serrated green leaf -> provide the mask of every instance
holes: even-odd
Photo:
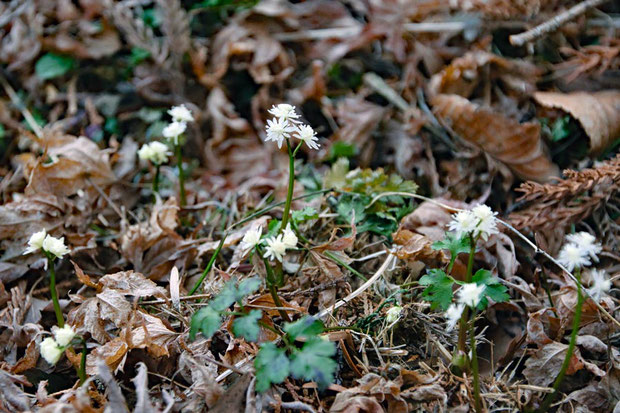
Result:
[[[290,363],[283,349],[277,348],[273,342],[268,342],[261,345],[261,346],[254,363],[256,374],[256,390],[259,392],[264,392],[268,390],[272,384],[277,384],[283,382],[288,376],[290,372]]]
[[[456,237],[456,235],[452,233],[446,233],[446,236],[444,240],[433,243],[432,248],[435,250],[440,250],[444,249],[449,251],[451,256],[450,261],[450,268],[453,264],[457,257],[461,253],[465,253],[470,252],[471,247],[471,243],[469,235],[465,234],[461,237]]]
[[[261,284],[261,280],[257,277],[252,277],[244,280],[240,282],[235,295],[236,301],[240,301],[246,296],[253,293],[258,290]]]
[[[247,315],[240,317],[236,318],[233,323],[233,333],[238,337],[242,337],[248,341],[254,342],[258,340],[259,328],[258,322],[262,316],[262,312],[259,310],[251,310]]]
[[[308,381],[314,381],[318,384],[320,388],[324,388],[333,382],[337,364],[331,357],[337,352],[334,344],[318,337],[314,337],[305,343],[302,349],[294,353],[291,357],[290,369],[293,376],[300,379],[304,379]]]
[[[189,336],[190,340],[194,340],[197,333],[199,331],[208,339],[218,330],[221,324],[221,317],[219,313],[209,306],[200,309],[193,315],[190,324],[190,329]]]
[[[38,59],[35,65],[35,73],[40,79],[45,80],[61,76],[68,72],[74,65],[75,61],[72,57],[53,53],[47,53]]]
[[[444,311],[448,309],[452,301],[453,295],[453,289],[452,289],[454,282],[452,278],[448,277],[444,271],[440,269],[431,269],[427,274],[420,278],[419,283],[422,285],[426,285],[427,287],[422,294],[423,298],[431,303],[431,310],[439,307]]]
[[[314,208],[310,207],[306,207],[302,210],[297,210],[292,212],[292,220],[296,223],[300,223],[309,220],[318,218],[318,214],[316,210]]]
[[[481,300],[477,308],[479,311],[487,307],[488,303],[487,297],[496,302],[504,302],[509,300],[510,296],[507,292],[507,287],[502,284],[498,278],[494,277],[490,271],[483,269],[481,269],[476,272],[472,278],[472,281],[478,285],[485,285],[484,296]]]
[[[283,330],[290,336],[292,340],[296,340],[298,338],[309,339],[307,338],[313,337],[323,332],[324,327],[322,322],[312,317],[308,316],[304,316],[304,317],[297,321],[292,323],[285,323]]]
[[[226,283],[224,287],[216,297],[210,302],[210,306],[216,311],[220,312],[224,311],[230,307],[236,301],[237,293],[237,288],[234,282],[230,282]]]

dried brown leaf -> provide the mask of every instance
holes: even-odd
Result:
[[[525,365],[526,367],[523,372],[529,383],[534,385],[546,387],[550,385],[556,378],[560,370],[565,357],[568,345],[557,342],[551,342],[543,347],[526,360]],[[568,368],[565,374],[572,375],[584,368],[584,362],[578,350],[579,349],[575,349]]]
[[[104,361],[106,365],[111,371],[115,372],[123,367],[129,347],[125,341],[120,338],[115,338],[115,339],[105,344],[94,349],[87,356],[86,369],[87,375],[96,375],[98,371],[98,364],[100,361]]]
[[[449,259],[446,255],[443,250],[436,250],[432,249],[433,240],[423,235],[414,233],[405,229],[400,229],[393,235],[394,243],[401,247],[396,251],[396,255],[400,260],[420,261],[433,266],[438,267],[449,262]]]
[[[132,330],[127,342],[131,348],[146,348],[154,357],[170,356],[170,347],[178,334],[171,330],[164,324],[160,318],[151,315],[140,311],[136,315],[135,323],[138,326]]]
[[[532,122],[520,123],[488,108],[477,105],[458,95],[438,95],[431,98],[435,113],[465,140],[473,144],[497,160],[505,164],[521,178],[544,182],[559,175],[559,169],[550,159],[543,144],[540,134],[540,125]]]
[[[613,144],[620,135],[620,91],[614,90],[594,92],[593,93],[585,92],[564,93],[546,92],[537,92],[533,95],[537,102],[546,107],[558,108],[568,113],[580,123],[590,139],[590,153],[599,154]]]

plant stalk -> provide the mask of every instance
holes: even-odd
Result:
[[[291,321],[286,311],[282,310],[283,306],[281,301],[277,293],[276,279],[274,274],[273,269],[267,259],[263,258],[263,262],[264,262],[267,273],[266,282],[268,289],[276,307],[278,307],[278,311],[283,320],[288,322]],[[259,254],[262,252],[257,250]]]
[[[457,351],[461,354],[467,354],[466,342],[467,340],[467,322],[469,318],[469,308],[465,307],[460,319],[459,324],[459,330]],[[474,258],[475,253],[476,243],[472,233],[470,233],[470,250],[467,267],[466,277],[465,281],[469,283],[472,279]]]
[[[180,144],[176,143],[175,146],[175,150],[177,158],[177,164],[179,176],[179,180],[180,202],[180,206],[183,207],[186,205],[186,199],[185,184],[184,186],[185,181],[185,177],[183,169],[182,149]]]
[[[156,168],[154,178],[152,184],[152,190],[154,194],[154,198],[156,193],[157,195],[159,188],[160,169],[160,165],[156,163],[155,168]]]
[[[213,266],[215,261],[221,250],[228,235],[228,233],[225,233],[209,261],[202,274],[198,281],[194,285],[190,291],[189,295],[193,295],[198,289],[202,283]]]
[[[64,326],[64,320],[60,306],[57,293],[56,286],[56,277],[53,257],[49,254],[51,253],[45,252],[46,257],[47,255],[50,277],[50,292],[57,321],[57,325],[61,328],[65,327]]]
[[[280,232],[284,231],[288,223],[290,211],[293,195],[295,175],[294,166],[294,154],[291,147],[289,140],[287,138],[287,145],[289,157],[289,176],[287,196],[284,210],[282,218],[282,222]]]
[[[86,364],[87,348],[85,339],[82,337],[81,341],[82,345],[82,349],[80,365],[78,372],[80,386],[81,385],[86,381]]]
[[[547,412],[549,408],[559,393],[559,389],[561,385],[573,355],[579,328],[584,298],[581,285],[581,270],[580,268],[575,271],[575,275],[578,281],[577,286],[577,303],[573,320],[571,335],[568,348],[562,365],[559,373],[553,385],[553,392],[548,394],[545,398],[542,405],[538,411],[541,412]]]
[[[480,386],[479,369],[478,362],[476,341],[475,336],[475,322],[476,314],[474,310],[473,315],[470,325],[470,343],[472,356],[471,359],[471,366],[473,378],[474,396],[474,404],[476,413],[482,413],[482,404],[480,394]]]

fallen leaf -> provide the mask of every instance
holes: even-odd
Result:
[[[432,247],[433,241],[429,238],[423,235],[414,233],[405,229],[400,229],[393,235],[394,243],[401,247],[396,250],[396,255],[400,260],[421,261],[428,265],[433,264],[434,267],[439,267],[443,264],[447,264],[449,260],[443,250],[434,250]]]
[[[608,91],[563,93],[549,92],[535,92],[534,97],[538,103],[546,107],[558,108],[568,113],[580,123],[590,139],[590,153],[599,154],[613,144],[620,135],[620,90],[609,90]]]
[[[86,373],[89,375],[96,375],[99,370],[98,364],[103,361],[110,370],[115,372],[123,367],[129,347],[125,341],[120,338],[115,338],[115,339],[105,344],[94,349],[87,354],[86,369]]]
[[[523,374],[527,379],[529,384],[546,387],[550,385],[558,375],[564,360],[568,345],[557,342],[551,342],[543,347],[526,360]],[[584,364],[578,349],[576,348],[571,358],[566,374],[571,375],[584,368]]]

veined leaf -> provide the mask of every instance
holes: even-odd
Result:
[[[272,341],[262,344],[255,360],[254,364],[256,372],[256,390],[259,392],[264,392],[268,390],[272,384],[277,384],[283,382],[288,376],[290,372],[290,364],[289,360],[286,356],[284,349],[279,349]]]
[[[233,333],[238,337],[242,337],[248,341],[254,342],[258,340],[259,328],[258,322],[262,316],[262,312],[259,310],[251,310],[247,315],[240,317],[236,318],[233,323]]]
[[[427,286],[422,295],[427,301],[431,302],[431,308],[434,309],[438,307],[445,311],[451,304],[453,296],[453,286],[454,282],[442,269],[432,269],[427,274],[420,278],[419,283]]]

